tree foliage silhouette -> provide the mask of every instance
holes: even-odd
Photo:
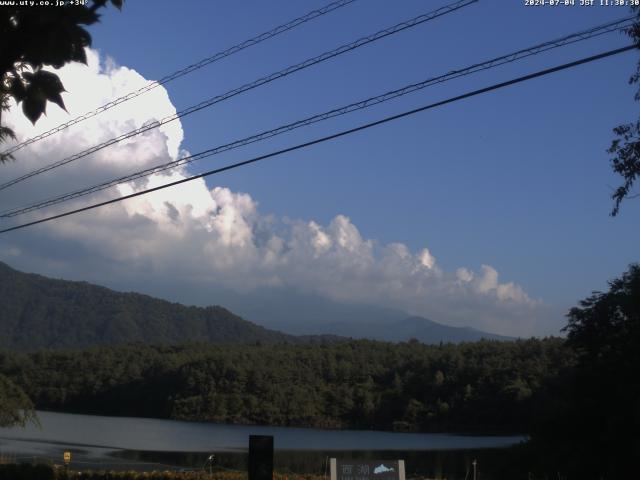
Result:
[[[97,11],[106,5],[107,0],[93,0],[91,4],[83,5],[43,6],[5,6],[0,9],[0,144],[16,136],[10,128],[2,125],[2,111],[8,111],[10,97],[22,106],[22,111],[33,124],[46,112],[47,102],[52,102],[64,109],[65,105],[61,94],[65,91],[62,83],[56,74],[42,68],[49,65],[57,69],[70,62],[86,62],[85,47],[91,46],[91,36],[84,27],[98,22],[100,17]],[[111,4],[120,9],[124,0],[110,0]],[[0,155],[0,162],[7,160],[11,155]]]
[[[5,376],[0,373],[0,427],[25,426],[27,422],[31,421],[37,424],[37,420],[35,414],[33,404],[23,390]]]
[[[600,292],[595,292],[588,298],[580,302],[580,307],[573,307],[568,314],[569,323],[564,329],[568,335],[568,344],[574,348],[584,362],[593,363],[600,363],[616,360],[623,354],[635,354],[629,358],[640,357],[640,352],[637,348],[640,332],[640,264],[632,264],[626,272],[620,278],[609,282],[610,290],[604,293]]]
[[[640,120],[615,127],[613,131],[616,137],[607,152],[613,155],[611,162],[612,169],[623,178],[623,183],[614,192],[612,196],[614,204],[611,215],[616,216],[619,212],[622,201],[626,198],[636,197],[640,194],[632,194],[632,189],[640,174]],[[637,13],[637,20],[632,27],[628,29],[627,33],[634,43],[640,45],[640,6],[633,6],[632,11]],[[629,80],[629,84],[639,84],[639,88],[634,97],[635,101],[640,101],[640,62],[639,61],[636,70]]]
[[[561,373],[549,387],[537,427],[531,436],[548,465],[547,471],[561,471],[576,478],[597,479],[635,478],[632,472],[637,471],[637,460],[640,456],[640,439],[637,433],[640,429],[640,348],[640,264],[632,264],[621,277],[610,282],[608,292],[595,292],[569,311],[568,318],[566,347],[576,353],[575,365]]]
[[[599,451],[585,458],[593,458],[591,472],[598,471],[603,476],[610,478],[622,478],[633,470],[634,459],[640,458],[640,440],[637,434],[640,428],[640,378],[637,374],[640,370],[640,264],[632,264],[621,277],[610,282],[608,292],[595,292],[570,311],[568,324],[565,329],[568,334],[567,344],[576,351],[578,357],[574,387],[576,412],[587,412],[580,418],[587,431],[576,439],[577,446],[587,454],[597,445]]]

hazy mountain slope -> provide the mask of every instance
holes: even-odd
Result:
[[[193,341],[221,343],[254,343],[295,342],[299,340],[295,337],[267,329],[244,320],[222,307],[190,307],[135,293],[122,293],[83,282],[56,280],[32,274],[21,273],[0,262],[0,348],[23,349],[70,347],[137,342],[160,344],[172,344]]]
[[[387,324],[407,318],[407,314],[398,310],[367,305],[337,302],[315,295],[306,294],[286,289],[271,288],[257,290],[247,294],[234,294],[227,292],[220,295],[223,304],[245,318],[264,326],[297,335],[308,334],[336,334],[333,328],[337,325]]]
[[[355,321],[329,324],[324,328],[314,329],[314,333],[319,334],[326,332],[331,332],[336,335],[355,338],[397,342],[415,339],[427,344],[444,343],[455,343],[485,339],[490,340],[513,340],[513,338],[490,333],[467,327],[454,327],[441,324],[422,317],[414,317],[416,316],[388,322],[363,324]]]
[[[513,338],[482,331],[467,327],[452,327],[418,316],[412,316],[399,310],[368,305],[344,303],[310,295],[275,288],[255,291],[249,294],[221,294],[224,304],[247,319],[266,327],[297,335],[307,334],[324,335],[332,334],[347,337],[391,341],[405,341],[414,338],[426,343],[474,341],[482,339],[509,340]]]
[[[455,343],[467,341],[476,341],[481,339],[494,340],[512,340],[512,337],[503,336],[478,330],[468,327],[455,327],[444,325],[422,317],[414,316],[393,323],[390,328],[387,326],[380,326],[371,333],[378,339],[384,339],[394,341],[398,341],[405,340],[409,338],[415,338],[425,343],[451,342]]]
[[[247,294],[222,293],[213,297],[251,321],[246,321],[221,306],[198,307],[179,304],[136,293],[122,293],[84,282],[57,280],[37,275],[19,272],[0,262],[0,348],[23,349],[77,347],[138,342],[153,344],[174,344],[192,341],[220,343],[255,343],[339,341],[339,336],[398,342],[414,338],[426,343],[473,341],[483,338],[505,340],[509,338],[469,328],[451,327],[420,317],[411,317],[402,311],[365,305],[343,303],[281,289],[266,289]]]

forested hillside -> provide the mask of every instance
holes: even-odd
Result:
[[[83,282],[75,282],[51,279],[37,275],[19,272],[0,262],[0,296],[2,307],[0,314],[0,348],[27,349],[66,347],[83,347],[93,345],[110,345],[137,342],[156,344],[174,344],[192,341],[219,343],[271,343],[300,341],[296,337],[270,330],[246,321],[222,307],[216,306],[204,308],[186,306],[134,293],[122,293]]]
[[[19,272],[0,262],[0,298],[3,307],[0,311],[0,327],[6,334],[0,340],[0,348],[25,349],[76,347],[123,344],[137,341],[152,344],[178,344],[187,342],[240,343],[263,343],[337,341],[351,337],[388,341],[406,341],[413,338],[425,343],[472,341],[483,339],[510,340],[514,339],[469,328],[448,326],[420,317],[412,317],[400,311],[371,306],[347,305],[313,296],[289,295],[277,290],[262,291],[259,295],[233,295],[233,311],[247,312],[256,323],[249,322],[221,307],[190,307],[135,293],[121,293],[84,282],[65,281]]]
[[[572,353],[558,339],[507,342],[485,341],[455,345],[429,346],[415,342],[397,344],[368,341],[354,341],[340,344],[239,346],[192,345],[169,347],[135,345],[68,351],[42,351],[30,354],[7,352],[0,354],[0,371],[24,390],[39,409],[99,414],[141,416],[232,423],[424,431],[526,432],[536,413],[537,397],[547,379],[572,362]]]

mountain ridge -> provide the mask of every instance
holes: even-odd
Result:
[[[0,262],[0,297],[2,304],[0,315],[0,325],[4,333],[0,338],[0,348],[28,350],[42,348],[81,347],[97,345],[112,345],[137,342],[156,344],[174,344],[194,341],[217,343],[275,343],[304,341],[296,337],[268,329],[245,320],[221,306],[198,307],[185,305],[134,292],[119,292],[83,281],[58,280],[39,275],[20,272]]]
[[[336,302],[316,296],[276,290],[267,290],[251,295],[221,295],[231,306],[227,308],[217,305],[191,306],[132,291],[122,292],[88,282],[57,279],[31,273],[23,273],[0,261],[0,326],[4,334],[0,339],[0,348],[30,350],[41,348],[60,348],[131,343],[162,344],[172,345],[193,342],[208,342],[216,344],[340,342],[349,338],[399,342],[415,339],[424,343],[476,341],[481,339],[508,340],[512,338],[464,327],[452,327],[390,308]]]
[[[358,339],[367,339],[398,342],[413,339],[430,344],[451,342],[474,341],[482,339],[506,341],[516,338],[478,330],[469,326],[459,327],[446,325],[421,316],[412,315],[397,309],[386,307],[340,302],[298,292],[287,292],[274,287],[251,295],[225,295],[225,304],[244,318],[269,328],[295,335],[307,334],[314,335],[322,335],[331,334]]]

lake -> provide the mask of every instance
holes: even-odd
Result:
[[[107,417],[47,412],[37,412],[42,428],[31,425],[25,428],[0,428],[0,455],[19,461],[48,460],[61,463],[63,450],[73,451],[73,468],[182,469],[201,469],[211,453],[215,455],[214,465],[218,468],[244,470],[246,466],[249,434],[273,435],[276,452],[275,468],[303,473],[324,473],[327,457],[370,459],[406,459],[408,474],[432,475],[446,474],[449,479],[461,474],[463,479],[472,459],[478,459],[479,468],[485,467],[485,471],[506,455],[507,448],[526,439],[522,436],[475,436],[443,434],[397,433],[374,431],[334,430],[257,426],[226,425],[141,418]]]

